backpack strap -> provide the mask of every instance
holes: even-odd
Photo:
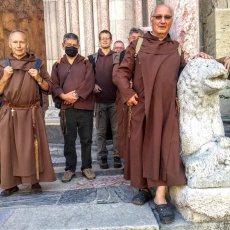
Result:
[[[119,64],[120,63],[123,61],[125,54],[125,50],[123,50],[120,54]]]
[[[98,53],[94,53],[96,54],[90,55],[88,56],[88,60],[89,60],[93,67],[93,68],[95,74],[95,67],[98,56]]]
[[[37,59],[34,66],[34,69],[38,69],[41,65],[42,64],[42,60],[41,59]],[[40,106],[43,107],[43,99],[41,87],[39,86],[40,101]]]
[[[85,58],[84,58],[83,62],[86,66],[86,61],[89,59]]]
[[[112,55],[112,59],[114,63],[115,58],[117,55],[117,53],[113,53]]]
[[[37,59],[34,66],[34,69],[38,69],[42,63],[42,60],[41,59]]]
[[[5,65],[6,67],[11,65],[10,62],[10,60],[8,58],[5,62]]]
[[[139,38],[138,39],[138,40],[135,51],[134,57],[135,61],[136,61],[138,54],[139,51],[141,47],[143,40],[143,38],[141,37]]]
[[[182,50],[180,44],[178,47],[178,52],[179,56],[181,56]]]

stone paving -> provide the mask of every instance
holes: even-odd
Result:
[[[95,148],[93,145],[93,171],[96,173],[97,179],[90,181],[83,177],[80,168],[82,162],[78,162],[78,164],[75,177],[68,183],[62,183],[61,178],[64,171],[63,145],[50,145],[51,154],[53,163],[57,177],[57,181],[50,183],[41,183],[43,190],[43,194],[39,195],[30,195],[30,186],[20,186],[20,191],[12,196],[4,198],[0,196],[0,230],[9,230],[14,229],[18,230],[57,229],[67,229],[90,230],[103,229],[114,230],[139,229],[144,230],[165,229],[182,230],[187,229],[191,230],[208,229],[221,229],[226,230],[230,229],[228,224],[223,228],[223,223],[195,224],[185,221],[175,209],[176,221],[170,225],[164,225],[159,222],[158,216],[154,210],[154,203],[151,201],[142,206],[136,206],[131,203],[131,199],[138,190],[129,186],[129,182],[123,179],[122,169],[113,169],[112,150],[112,146],[108,146],[109,152],[109,161],[110,167],[106,170],[101,170],[96,159]],[[80,156],[80,149],[77,145],[77,152]]]

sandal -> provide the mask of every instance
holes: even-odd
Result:
[[[31,187],[31,195],[40,195],[42,193],[42,189],[39,183],[35,183],[37,184],[33,184]]]
[[[6,189],[1,192],[1,196],[2,196],[6,197],[11,195],[16,192],[20,190],[19,189],[18,186],[14,186],[14,187],[7,189]]]
[[[139,193],[134,196],[131,202],[136,205],[143,205],[148,201],[152,199],[153,199],[153,197],[150,190],[148,188],[144,188],[148,190],[149,191],[142,190],[144,189],[139,189]]]
[[[175,221],[175,216],[171,208],[168,204],[161,204],[159,205],[155,204],[155,209],[157,212],[159,216],[160,220],[163,224],[170,224]]]

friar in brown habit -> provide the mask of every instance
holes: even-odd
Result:
[[[21,184],[26,185],[31,185],[31,194],[40,194],[42,190],[39,182],[48,182],[55,181],[56,178],[52,164],[46,134],[43,113],[40,104],[40,99],[39,86],[43,93],[50,94],[52,90],[52,82],[43,62],[38,69],[34,69],[36,61],[36,57],[26,52],[28,44],[26,36],[24,32],[20,30],[13,30],[9,37],[9,45],[12,50],[11,56],[9,57],[10,65],[6,66],[5,62],[0,62],[0,95],[3,95],[4,103],[0,113],[0,153],[1,175],[1,188],[5,190],[1,191],[1,196],[8,196],[19,190],[17,185]]]
[[[179,43],[171,39],[168,33],[173,21],[173,13],[171,8],[166,5],[159,5],[152,11],[151,18],[152,31],[145,34],[143,38],[143,42],[139,51],[136,61],[134,57],[137,41],[132,42],[128,48],[124,58],[117,71],[117,75],[118,81],[117,85],[120,91],[123,102],[130,106],[129,125],[130,136],[128,145],[129,149],[129,154],[125,154],[130,158],[125,158],[125,164],[124,173],[125,179],[131,180],[131,186],[139,188],[139,193],[133,197],[132,203],[142,205],[149,200],[153,199],[150,189],[157,186],[154,202],[161,221],[166,224],[174,221],[174,213],[167,204],[165,197],[165,192],[166,186],[178,185],[182,185],[186,183],[186,179],[179,152],[179,136],[178,113],[176,98],[176,88],[179,71],[185,64],[183,57],[179,51]],[[134,71],[133,88],[129,88],[129,82]],[[197,57],[212,58],[212,57],[201,52]]]
[[[128,120],[128,106],[122,102],[120,95],[119,89],[117,89],[116,96],[116,101],[117,111],[118,131],[118,150],[120,158],[124,158],[124,155],[129,153],[126,149],[127,147],[128,128],[127,130]],[[126,50],[124,50],[115,57],[113,69],[113,77],[112,79],[114,84],[117,85],[117,70],[120,64],[123,59]],[[144,32],[140,29],[134,27],[130,29],[129,33],[128,42],[129,44],[133,41],[144,35]],[[130,88],[132,84],[133,83],[130,83]]]

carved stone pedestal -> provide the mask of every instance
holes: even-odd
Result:
[[[214,222],[219,221],[225,224],[225,222],[229,224],[230,218],[230,188],[221,188],[199,189],[192,189],[187,186],[175,186],[170,188],[170,193],[171,199],[173,203],[182,216],[187,220],[193,222]]]

